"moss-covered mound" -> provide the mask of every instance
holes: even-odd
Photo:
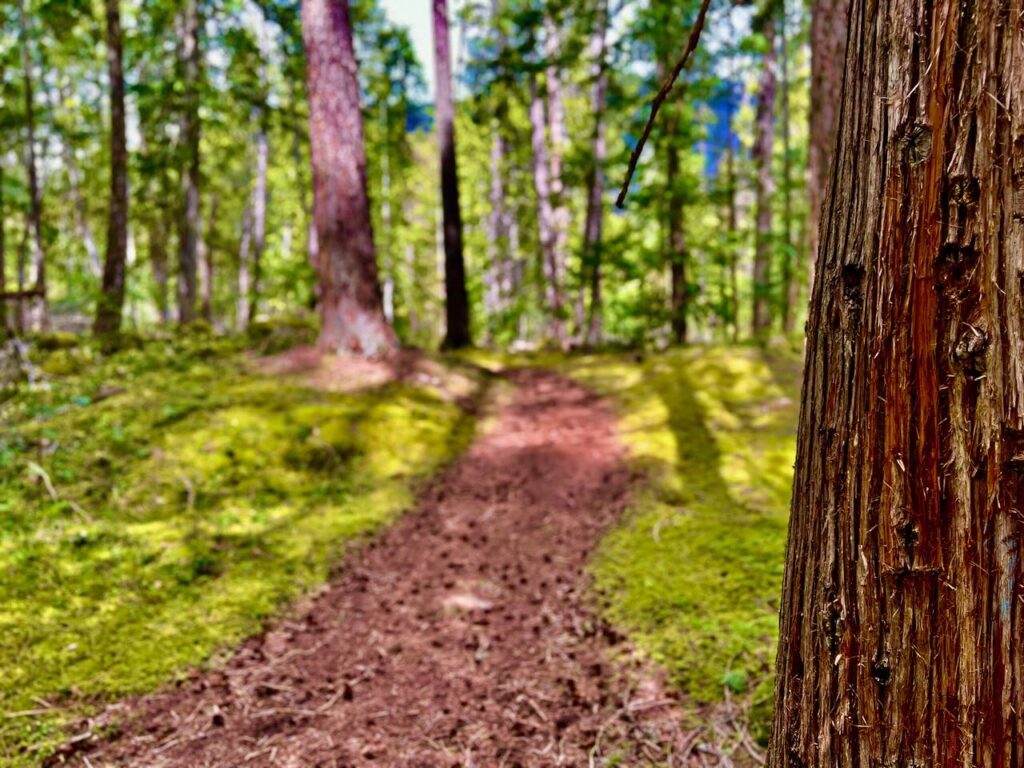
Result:
[[[471,436],[473,421],[431,383],[391,384],[356,393],[332,393],[304,386],[299,378],[261,376],[244,355],[239,342],[198,333],[174,340],[152,341],[103,359],[88,348],[68,346],[39,353],[47,384],[0,405],[0,765],[37,764],[41,753],[63,735],[63,725],[103,700],[153,688],[248,635],[289,599],[323,581],[349,541],[378,527],[411,504],[416,483],[460,451]]]

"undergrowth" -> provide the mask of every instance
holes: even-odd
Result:
[[[48,387],[10,396],[0,407],[0,764],[33,765],[66,734],[65,726],[106,700],[156,687],[252,633],[285,602],[324,580],[352,538],[367,534],[411,504],[416,485],[469,442],[473,421],[434,387],[399,383],[348,395],[305,388],[299,380],[259,375],[242,352],[242,342],[197,332],[177,339],[142,342],[107,359],[81,345],[59,345],[42,359]]]

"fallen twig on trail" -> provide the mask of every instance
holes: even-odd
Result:
[[[616,206],[620,209],[624,207],[626,196],[642,152],[651,132],[656,117],[663,103],[671,92],[680,74],[688,61],[689,57],[697,47],[711,0],[703,0],[685,49],[673,70],[651,103],[651,112],[640,138],[632,153],[625,180],[616,201]]]

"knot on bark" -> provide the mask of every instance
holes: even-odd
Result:
[[[985,367],[986,353],[989,346],[989,338],[987,333],[976,327],[968,325],[966,330],[962,333],[956,343],[953,353],[954,358],[965,372],[976,374],[983,372]]]
[[[901,148],[907,163],[912,166],[921,164],[930,157],[932,149],[932,132],[929,126],[923,123],[912,123],[900,141]]]
[[[950,196],[953,202],[969,208],[973,208],[977,206],[980,198],[980,183],[978,178],[962,174],[958,174],[950,180]]]
[[[863,286],[866,272],[863,266],[858,264],[848,263],[842,266],[841,275],[843,294],[846,301],[858,307],[862,304],[864,291]]]

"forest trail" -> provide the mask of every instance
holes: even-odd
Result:
[[[626,507],[631,481],[608,404],[580,386],[546,371],[509,372],[515,391],[467,453],[424,492],[418,507],[345,563],[340,573],[300,611],[243,644],[224,667],[200,673],[172,690],[115,705],[103,716],[121,728],[116,740],[66,757],[76,765],[192,768],[240,766],[310,767],[381,766],[575,766],[646,763],[685,749],[676,706],[641,665],[612,662],[611,646],[626,647],[619,636],[593,613],[584,567],[590,551]]]

